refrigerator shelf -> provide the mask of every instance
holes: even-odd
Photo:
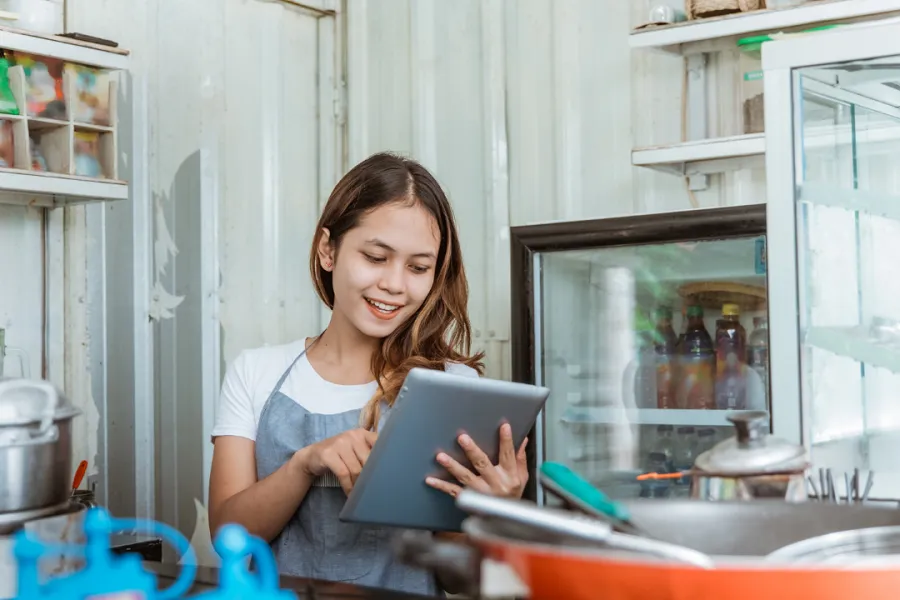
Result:
[[[805,337],[806,344],[832,353],[836,355],[847,357],[867,365],[886,369],[894,373],[900,373],[900,348],[886,344],[876,342],[869,339],[869,328],[862,326],[855,327],[815,327],[808,330]]]
[[[630,409],[607,407],[569,407],[564,413],[560,421],[567,424],[619,424],[662,425],[708,427],[731,427],[732,425],[728,420],[729,415],[745,411],[672,409]]]
[[[843,189],[838,187],[804,183],[799,189],[800,201],[808,203],[818,205],[845,209],[849,211],[865,213],[869,215],[900,221],[900,197],[876,193],[868,191]]]

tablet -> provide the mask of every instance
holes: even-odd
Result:
[[[474,471],[456,438],[465,431],[496,465],[499,452],[499,428],[505,421],[511,425],[516,450],[528,434],[549,395],[549,388],[490,379],[470,377],[414,367],[407,375],[390,416],[379,433],[378,439],[340,514],[341,521],[365,524],[437,531],[459,531],[467,514],[457,508],[452,497],[427,485],[425,479],[430,476],[456,482],[455,478],[435,460],[438,452],[442,451]]]

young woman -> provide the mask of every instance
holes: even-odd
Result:
[[[482,369],[480,354],[470,354],[470,324],[467,314],[468,290],[457,231],[448,199],[432,175],[416,162],[389,154],[377,154],[357,165],[335,186],[317,226],[310,257],[310,270],[318,295],[333,312],[328,326],[320,335],[284,345],[243,351],[225,375],[213,436],[215,445],[210,483],[210,525],[213,535],[220,525],[235,521],[270,543],[282,573],[321,579],[343,581],[422,594],[437,594],[438,586],[428,573],[397,563],[391,549],[392,530],[341,523],[337,517],[372,448],[408,371],[417,366],[477,377]],[[520,497],[526,483],[525,444],[515,450],[508,427],[501,428],[500,460],[496,466],[466,435],[458,440],[477,471],[473,473],[441,452],[434,458],[458,480],[459,485],[430,479],[424,483],[454,496],[464,486],[497,495]]]

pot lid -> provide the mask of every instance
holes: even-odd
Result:
[[[41,423],[43,427],[56,420],[71,418],[79,415],[81,411],[74,407],[67,398],[50,383],[42,380],[8,379],[0,378],[0,427],[15,426],[23,426]]]
[[[728,419],[735,427],[736,435],[719,443],[709,450],[699,455],[695,462],[695,468],[708,472],[739,475],[751,475],[759,473],[804,470],[807,465],[807,453],[804,447],[770,435],[767,432],[769,420],[768,413],[760,411],[749,411],[730,415]]]

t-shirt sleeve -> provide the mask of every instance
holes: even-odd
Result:
[[[215,416],[215,423],[212,433],[212,438],[229,435],[242,437],[255,441],[257,426],[253,404],[252,381],[248,373],[248,363],[246,353],[242,352],[231,364],[227,370],[223,382]]]
[[[449,362],[445,364],[445,372],[457,375],[478,378],[479,376],[477,371],[473,368],[467,365],[459,363]]]

